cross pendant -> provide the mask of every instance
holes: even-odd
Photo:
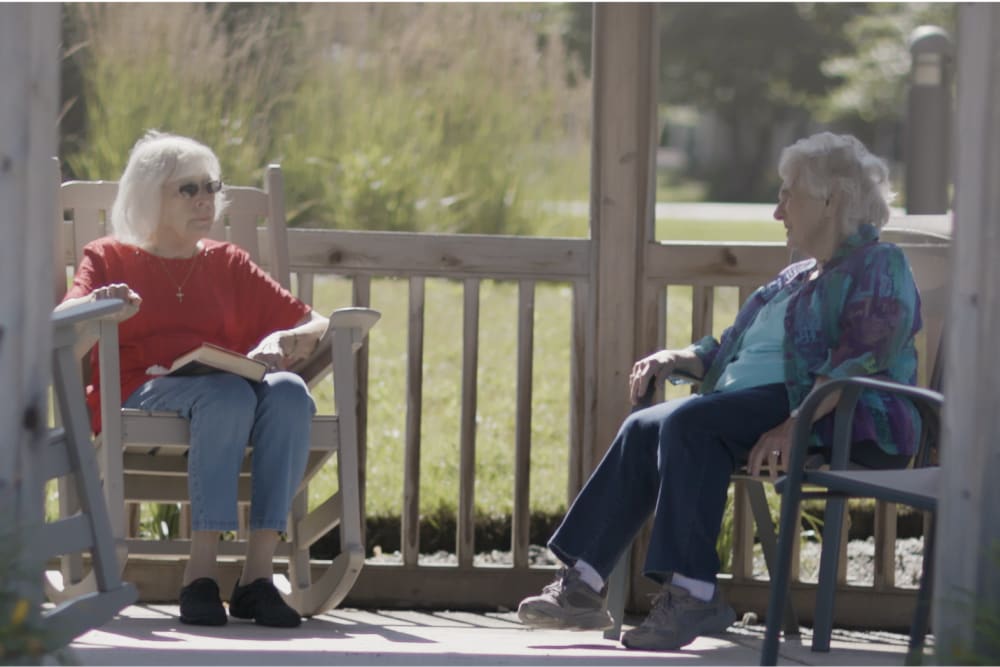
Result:
[[[184,296],[182,291],[179,287],[178,290],[176,294],[176,296],[179,302],[183,302],[183,296]]]

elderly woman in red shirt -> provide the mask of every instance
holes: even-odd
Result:
[[[205,237],[226,205],[217,156],[207,147],[189,138],[150,131],[133,146],[111,213],[112,235],[87,244],[71,288],[59,308],[93,300],[119,298],[126,302],[119,329],[122,392],[125,407],[176,412],[189,419],[191,437],[188,464],[193,536],[180,599],[181,622],[199,625],[222,625],[228,621],[218,588],[216,565],[220,532],[237,529],[237,482],[247,443],[253,442],[250,535],[244,568],[230,599],[229,614],[265,625],[291,627],[302,622],[297,612],[286,604],[272,582],[272,562],[294,493],[304,473],[314,404],[306,385],[296,374],[281,370],[313,350],[327,328],[327,319],[313,312],[253,263],[244,249]],[[259,383],[228,373],[188,376],[159,375],[174,358],[206,342],[241,352],[266,363],[270,370]],[[92,415],[99,415],[96,351],[92,359],[94,384],[87,388]]]

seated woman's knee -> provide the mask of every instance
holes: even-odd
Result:
[[[261,401],[288,410],[304,409],[314,414],[315,406],[307,385],[301,377],[291,372],[283,371],[268,374],[263,381],[266,386],[266,393],[262,396]]]
[[[692,400],[684,403],[670,413],[662,422],[660,426],[660,443],[677,443],[687,441],[690,434],[703,430],[708,425],[720,419],[726,419],[728,415],[720,414],[718,410],[706,405],[704,401]]]

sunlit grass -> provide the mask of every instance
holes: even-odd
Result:
[[[460,452],[463,285],[458,280],[428,279],[425,284],[421,449],[420,506],[422,515],[457,506]],[[479,368],[477,386],[475,503],[478,514],[507,515],[513,508],[518,288],[516,281],[482,281],[480,288]],[[366,510],[369,515],[397,515],[402,511],[407,398],[408,280],[382,279],[372,281],[371,303],[383,316],[370,334],[369,388]],[[553,514],[566,509],[569,453],[570,332],[571,292],[567,284],[538,284],[535,298],[530,509]],[[746,229],[766,229],[765,224],[670,221],[664,224],[687,233],[689,240],[762,240]],[[691,288],[680,286],[668,289],[667,346],[682,346],[691,342]],[[318,280],[315,303],[324,312],[349,304],[349,284],[344,280],[330,278]],[[739,303],[736,288],[720,288],[716,294],[714,325],[716,336],[731,322]],[[331,466],[316,477],[310,491],[314,503],[326,496],[335,484],[335,469]],[[332,410],[332,391],[326,382],[315,391],[321,410]],[[563,224],[586,229],[586,221],[554,220],[545,227],[551,236]],[[668,388],[668,397],[683,395],[688,388]]]

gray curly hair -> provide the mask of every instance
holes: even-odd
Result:
[[[823,132],[798,141],[782,150],[777,171],[786,184],[799,184],[815,197],[828,199],[837,193],[840,200],[838,224],[842,235],[851,235],[863,223],[873,224],[879,230],[888,222],[890,215],[890,204],[894,197],[889,180],[889,170],[885,161],[874,155],[854,136]]]

